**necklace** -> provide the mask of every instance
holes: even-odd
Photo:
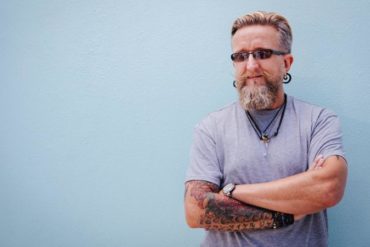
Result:
[[[272,119],[263,131],[261,131],[255,120],[253,118],[249,111],[246,111],[246,115],[247,115],[249,121],[260,140],[261,140],[265,143],[268,143],[272,137],[273,137],[277,136],[283,119],[285,113],[287,98],[286,94],[284,94],[284,101],[283,106],[279,108],[279,109],[276,113]],[[273,123],[274,123],[281,110],[282,110],[282,112],[279,123],[277,129],[274,134],[270,137],[266,132],[272,124]]]

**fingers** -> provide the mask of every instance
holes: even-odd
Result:
[[[325,160],[323,154],[322,156],[321,154],[317,156],[311,165],[309,169],[309,170],[313,170],[322,168],[324,164]]]
[[[300,214],[302,215],[294,215],[294,220],[296,221],[301,219],[305,217],[307,215]]]

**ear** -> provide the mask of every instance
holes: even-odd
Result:
[[[284,66],[286,70],[287,73],[289,71],[292,64],[294,60],[293,55],[289,54],[288,54],[284,56]]]

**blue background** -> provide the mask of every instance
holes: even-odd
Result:
[[[236,94],[232,86],[233,70],[229,59],[230,49],[230,27],[235,18],[248,12],[261,9],[280,12],[288,18],[294,33],[293,52],[295,59],[291,72],[293,80],[286,88],[288,93],[304,100],[333,109],[341,118],[350,170],[345,199],[330,211],[330,246],[369,246],[370,196],[370,169],[368,161],[370,130],[369,36],[370,16],[370,1],[321,1],[245,1],[195,0],[183,1],[163,0],[159,1],[115,0],[98,1],[16,0],[0,0],[0,246],[12,247],[19,246],[51,247],[56,246],[198,246],[204,231],[189,229],[185,223],[183,209],[183,181],[187,165],[193,127],[207,113],[234,101]]]

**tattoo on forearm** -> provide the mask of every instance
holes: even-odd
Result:
[[[229,198],[220,196],[218,196],[223,198],[217,198],[218,195],[214,194],[209,194],[207,206],[205,210],[205,214],[201,220],[201,224],[203,224],[210,229],[218,230],[233,231],[252,229],[258,229],[271,228],[273,221],[271,212],[266,211],[250,206]]]
[[[212,183],[204,181],[192,181],[191,184],[192,184],[192,188],[190,191],[190,195],[196,200],[198,205],[201,209],[205,209],[204,204],[205,201],[207,197],[208,193],[217,193],[218,191],[218,186]],[[189,187],[189,183],[188,183],[186,187]]]
[[[245,204],[236,200],[217,194],[219,189],[217,185],[204,181],[191,181],[186,186],[186,193],[191,193],[188,195],[194,198],[200,208],[204,210],[204,214],[200,217],[200,223],[205,229],[224,231],[236,231],[260,229],[271,228],[273,223],[272,214],[270,210],[259,208]]]

